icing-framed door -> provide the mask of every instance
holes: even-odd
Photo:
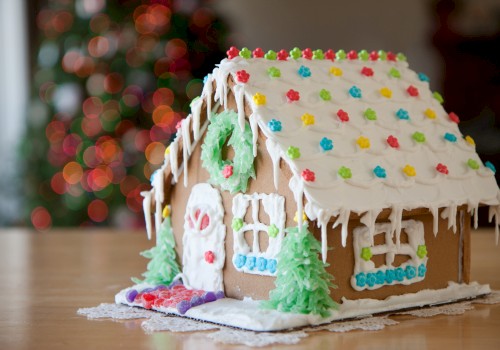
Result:
[[[217,189],[206,183],[198,184],[193,187],[185,209],[183,243],[183,255],[182,259],[183,267],[183,275],[187,283],[191,288],[217,292],[224,290],[222,268],[223,270],[225,259],[225,242],[226,228],[223,222],[224,210],[220,193]]]

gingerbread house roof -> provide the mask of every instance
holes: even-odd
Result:
[[[184,142],[183,151],[187,157],[203,131],[199,115],[203,101],[211,108],[212,99],[225,107],[229,90],[234,94],[241,126],[249,119],[256,143],[259,129],[266,137],[266,146],[273,161],[275,176],[278,172],[281,158],[288,164],[294,175],[289,183],[301,212],[304,195],[306,200],[305,211],[309,218],[317,220],[324,228],[332,216],[337,218],[337,224],[345,224],[351,212],[362,215],[362,221],[372,228],[377,215],[384,209],[392,209],[391,220],[397,228],[403,210],[427,208],[437,217],[439,208],[447,208],[440,216],[448,216],[450,226],[455,226],[457,206],[468,205],[470,211],[482,204],[493,206],[492,213],[499,217],[500,193],[494,177],[494,166],[490,163],[482,163],[475,150],[474,141],[469,137],[464,138],[458,127],[459,117],[444,110],[441,96],[430,89],[428,77],[410,70],[404,56],[383,53],[315,51],[268,52],[265,56],[261,51],[238,50],[231,48],[228,55],[208,77],[201,98],[192,103],[192,115],[183,121],[179,138],[172,144],[171,151],[177,152],[175,142]],[[175,155],[166,160],[174,169],[180,169]],[[245,115],[245,104],[251,108],[251,115]],[[194,140],[190,139],[189,131],[194,130]],[[177,170],[173,175],[177,181]]]

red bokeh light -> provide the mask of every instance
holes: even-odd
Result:
[[[46,208],[40,206],[33,209],[33,210],[31,214],[31,220],[32,224],[37,230],[44,231],[48,229],[52,226],[52,219],[50,214]]]

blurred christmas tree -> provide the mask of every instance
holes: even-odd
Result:
[[[40,33],[38,54],[33,80],[33,99],[29,113],[27,133],[22,149],[25,166],[26,215],[34,227],[42,230],[52,226],[111,224],[127,226],[142,224],[140,191],[148,188],[147,179],[162,162],[165,148],[175,134],[177,122],[189,113],[189,101],[201,92],[203,78],[224,55],[226,30],[208,6],[200,1],[140,0],[49,0],[37,15],[37,26]]]

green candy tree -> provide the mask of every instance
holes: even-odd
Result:
[[[142,274],[144,281],[137,278],[132,278],[133,283],[147,283],[155,285],[163,284],[164,285],[168,285],[172,282],[176,275],[180,273],[180,269],[176,259],[175,242],[171,224],[171,219],[168,215],[164,220],[157,235],[156,246],[148,250],[141,252],[141,255],[151,260],[147,266],[147,271]]]
[[[277,275],[275,282],[276,288],[270,292],[269,300],[263,302],[263,307],[285,312],[308,314],[317,314],[323,317],[327,317],[332,309],[338,309],[338,304],[330,298],[330,288],[337,288],[331,281],[335,278],[324,269],[327,265],[322,262],[319,256],[321,245],[314,237],[305,224],[302,228],[296,227],[286,229],[287,235],[283,241],[282,248],[278,256]]]

